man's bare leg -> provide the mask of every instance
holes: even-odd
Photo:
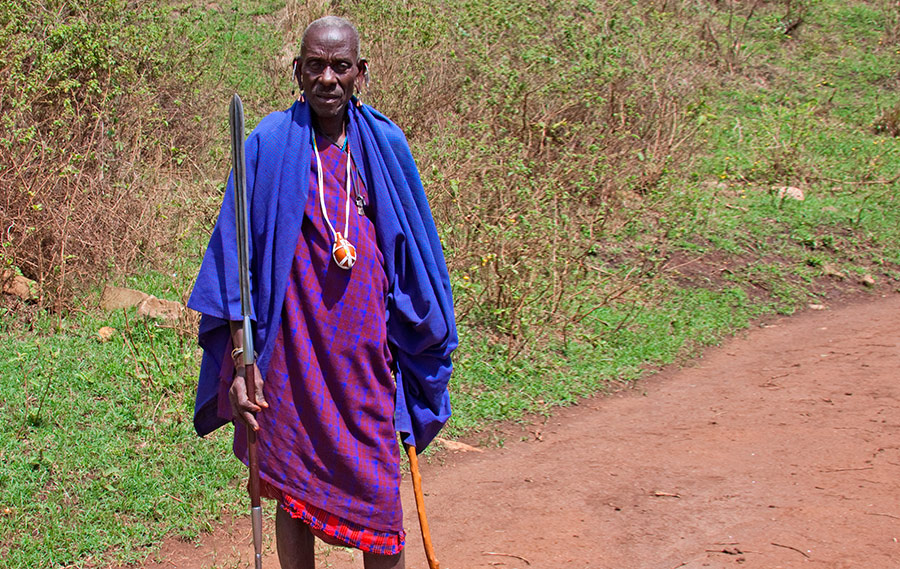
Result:
[[[279,561],[282,569],[315,569],[314,537],[305,523],[298,519],[293,518],[282,508],[278,506],[275,519],[276,533],[276,542]]]
[[[395,555],[385,556],[387,555],[376,555],[364,552],[363,556],[364,564],[364,569],[405,569],[405,550],[401,550],[401,552]]]

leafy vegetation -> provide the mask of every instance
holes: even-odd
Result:
[[[3,231],[1,260],[39,283],[45,303],[62,308],[75,286],[89,283],[113,267],[130,272],[135,261],[156,253],[169,233],[165,215],[174,203],[183,201],[176,172],[206,139],[193,111],[197,105],[187,87],[198,77],[193,67],[202,50],[197,37],[191,37],[187,26],[171,22],[165,10],[152,5],[129,9],[120,0],[52,1],[29,0],[0,3],[0,115],[4,131],[0,139],[0,183],[4,188],[2,208]]]
[[[0,116],[5,128],[0,143],[0,262],[40,282],[41,298],[27,305],[0,296],[0,409],[0,567],[103,566],[140,560],[168,532],[192,539],[224,513],[243,511],[241,470],[230,456],[228,434],[196,439],[189,420],[198,359],[189,317],[171,328],[122,311],[104,315],[90,307],[103,276],[165,298],[182,300],[189,291],[220,197],[228,153],[224,111],[231,91],[241,92],[250,123],[290,102],[289,65],[305,22],[332,9],[359,22],[374,81],[362,98],[397,120],[410,136],[450,264],[462,342],[451,387],[455,410],[450,435],[472,434],[492,421],[521,418],[636,379],[648,371],[690,356],[765,313],[785,313],[853,291],[894,289],[900,274],[900,235],[896,199],[900,175],[897,140],[900,18],[894,1],[842,2],[830,0],[594,2],[585,0],[435,2],[372,0],[338,4],[273,0],[224,3],[126,3],[117,0],[0,2]],[[107,343],[96,336],[101,325],[117,330]]]

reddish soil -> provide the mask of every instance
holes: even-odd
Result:
[[[432,535],[442,569],[498,568],[507,569],[575,567],[604,569],[665,569],[711,567],[778,568],[900,568],[900,316],[900,294],[873,301],[771,321],[707,353],[689,368],[665,370],[614,396],[590,399],[527,428],[508,427],[504,447],[483,452],[443,452],[422,467]],[[145,566],[172,568],[247,567],[251,548],[247,519],[227,524],[193,545],[171,540]],[[426,569],[410,485],[404,481],[409,569]],[[322,549],[320,567],[362,568],[361,557],[345,549]],[[268,527],[266,567],[278,567]]]

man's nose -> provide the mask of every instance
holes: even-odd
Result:
[[[337,83],[337,77],[334,71],[330,66],[326,66],[321,76],[320,81],[324,84],[329,86]]]

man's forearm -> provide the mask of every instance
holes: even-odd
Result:
[[[244,334],[242,321],[230,321],[230,332],[232,341],[233,351],[231,355],[236,368],[239,367],[243,367],[243,358],[235,356],[242,352],[244,344],[243,340]]]

